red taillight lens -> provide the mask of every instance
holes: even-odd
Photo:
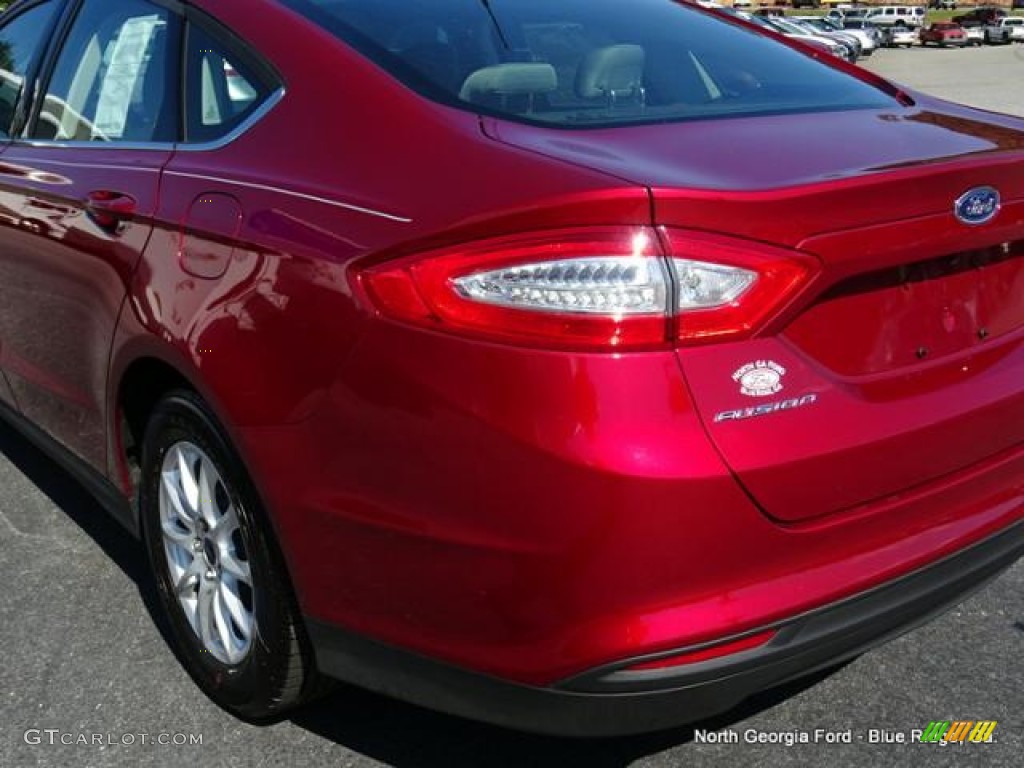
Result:
[[[815,272],[814,261],[808,257],[752,243],[678,230],[665,230],[661,239],[649,228],[608,227],[547,232],[475,242],[366,267],[357,272],[358,279],[376,308],[385,316],[423,326],[493,339],[566,348],[620,350],[667,346],[671,341],[691,343],[749,335],[786,305]]]
[[[641,228],[599,228],[583,230],[552,231],[525,237],[503,238],[465,245],[368,268],[359,277],[381,313],[399,319],[443,329],[456,330],[487,338],[587,349],[632,349],[667,345],[670,282],[657,237],[652,230]]]
[[[668,229],[665,234],[677,284],[676,339],[684,345],[748,337],[775,316],[807,285],[818,270],[818,262],[811,256],[760,244],[687,231]]]

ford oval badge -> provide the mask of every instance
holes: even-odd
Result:
[[[996,189],[987,186],[974,188],[969,190],[957,199],[954,205],[954,212],[957,219],[966,224],[973,225],[983,224],[991,220],[998,212],[1000,208],[1000,195]]]

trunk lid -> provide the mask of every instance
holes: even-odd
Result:
[[[662,226],[709,231],[786,247],[815,256],[822,265],[819,278],[756,337],[745,341],[679,349],[678,356],[711,439],[745,488],[771,518],[791,523],[883,502],[916,487],[969,469],[1024,442],[1024,209],[1024,122],[932,101],[913,109],[773,117],[568,133],[502,123],[488,126],[494,137],[604,171],[651,188],[655,222]],[[998,189],[1003,207],[991,221],[974,227],[954,216],[955,200],[978,186]]]

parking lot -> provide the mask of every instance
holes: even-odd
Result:
[[[831,673],[760,697],[726,717],[663,734],[601,742],[577,742],[518,734],[456,719],[346,687],[288,720],[262,727],[247,725],[219,710],[200,694],[174,658],[158,622],[143,558],[135,543],[103,515],[84,490],[5,426],[0,427],[0,635],[4,655],[0,665],[0,766],[227,765],[460,767],[495,766],[781,766],[1018,766],[1023,747],[1024,564],[1019,564],[950,614]],[[1024,45],[966,50],[882,50],[863,66],[915,88],[981,107],[1024,114]],[[934,720],[997,720],[993,743],[951,746],[902,742]]]
[[[963,49],[920,47],[894,50],[884,49],[859,63],[866,69],[916,89],[955,101],[986,109],[1024,115],[1024,87],[1020,86],[1024,74],[1024,44],[1000,46],[985,46]]]

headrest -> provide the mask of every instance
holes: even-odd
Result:
[[[464,82],[460,91],[460,98],[470,102],[479,101],[481,97],[494,96],[512,96],[533,95],[553,92],[557,87],[557,76],[555,70],[549,63],[505,63],[479,69],[470,74]]]
[[[616,93],[633,91],[641,88],[645,59],[645,53],[643,47],[632,44],[618,44],[590,51],[584,58],[578,67],[575,86],[577,95],[585,99],[593,99],[612,96]]]

